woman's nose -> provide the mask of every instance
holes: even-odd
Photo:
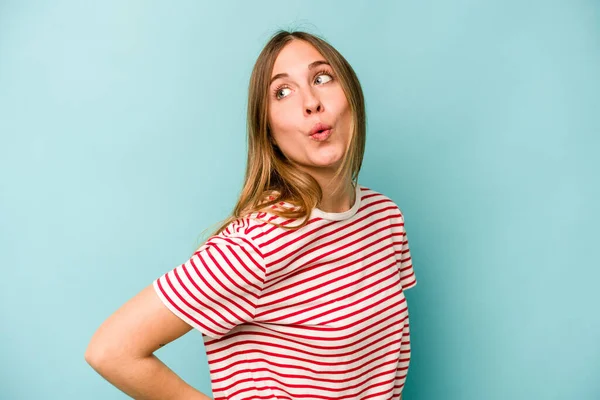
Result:
[[[320,103],[315,106],[307,107],[306,110],[306,114],[310,115],[311,114],[314,112],[319,112],[322,110],[322,106]]]
[[[304,106],[306,115],[310,115],[316,112],[320,112],[323,111],[323,106],[319,98],[315,96],[311,93],[307,93],[305,97],[305,101]]]

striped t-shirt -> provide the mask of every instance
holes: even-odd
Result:
[[[416,285],[402,212],[389,197],[357,184],[355,202],[351,209],[340,213],[328,213],[317,208],[312,211],[308,225],[296,231],[290,231],[260,221],[268,220],[285,225],[298,222],[265,212],[256,212],[233,222],[221,233],[210,238],[184,263],[156,279],[152,284],[163,303],[176,315],[202,333],[208,361],[214,400],[257,399],[349,399],[398,399],[404,387],[410,360],[410,336],[408,308],[403,291]]]

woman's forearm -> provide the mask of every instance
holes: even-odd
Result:
[[[88,362],[99,374],[116,387],[131,397],[137,400],[212,400],[211,398],[198,391],[188,384],[154,355],[141,358],[115,358],[95,363]]]

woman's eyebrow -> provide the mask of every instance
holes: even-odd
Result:
[[[318,60],[313,62],[308,65],[308,69],[310,70],[320,65],[327,64],[325,65],[330,65],[327,61],[323,60]],[[278,79],[279,78],[288,77],[290,76],[286,73],[281,73],[274,75],[271,79],[270,84],[272,84],[274,80]]]

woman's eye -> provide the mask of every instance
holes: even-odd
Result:
[[[328,74],[324,74],[326,73],[318,75],[315,81],[319,84],[325,83],[330,81],[333,78]],[[323,78],[324,76],[324,80]],[[319,80],[320,78],[320,82]]]
[[[291,89],[287,88],[281,88],[276,91],[276,96],[279,100],[280,99],[286,96],[285,91],[289,91]]]

